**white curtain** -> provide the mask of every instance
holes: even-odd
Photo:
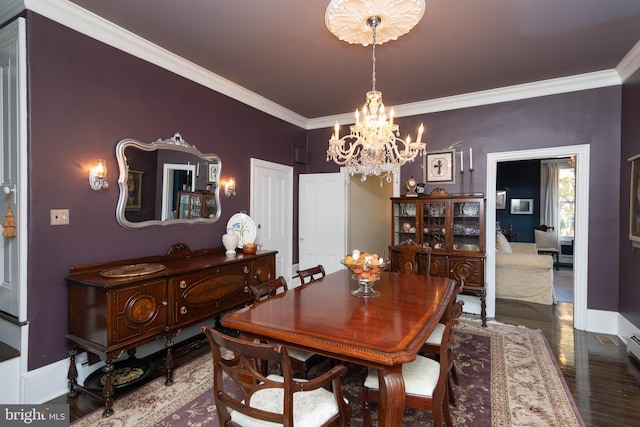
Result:
[[[553,162],[542,162],[541,184],[542,186],[541,209],[541,219],[542,223],[548,226],[552,226],[559,236],[559,226],[558,203],[559,168],[557,163]]]

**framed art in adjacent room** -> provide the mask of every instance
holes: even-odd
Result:
[[[433,152],[427,153],[424,159],[424,182],[453,183],[455,182],[454,166],[454,150],[444,150],[446,151]]]
[[[506,190],[501,190],[496,192],[496,209],[506,209]]]
[[[628,159],[631,163],[630,201],[630,212],[629,237],[634,247],[640,247],[640,154]]]
[[[510,208],[510,214],[533,214],[533,199],[511,199]]]

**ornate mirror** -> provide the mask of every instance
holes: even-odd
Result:
[[[116,145],[116,156],[118,161],[120,174],[118,182],[120,190],[120,194],[116,210],[116,216],[119,223],[125,228],[137,228],[151,226],[162,226],[174,224],[213,223],[219,219],[221,211],[219,204],[219,182],[221,166],[220,158],[214,154],[203,154],[194,146],[187,144],[177,132],[172,138],[146,143],[131,139],[123,139]]]

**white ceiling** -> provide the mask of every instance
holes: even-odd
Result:
[[[408,34],[377,47],[377,89],[383,92],[385,105],[395,106],[488,90],[615,69],[640,39],[640,0],[427,0],[426,13],[421,22]],[[325,28],[324,15],[329,0],[70,0],[75,4],[290,111],[307,119],[312,119],[351,112],[364,103],[365,92],[371,89],[371,47],[348,44],[339,40]],[[49,0],[54,2],[69,4],[68,0]]]

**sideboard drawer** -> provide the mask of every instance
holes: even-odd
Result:
[[[173,317],[175,326],[213,317],[219,313],[249,301],[248,285],[250,280],[250,264],[249,261],[232,265],[216,267],[189,274],[180,275],[173,278],[171,286],[175,296],[174,300]]]

